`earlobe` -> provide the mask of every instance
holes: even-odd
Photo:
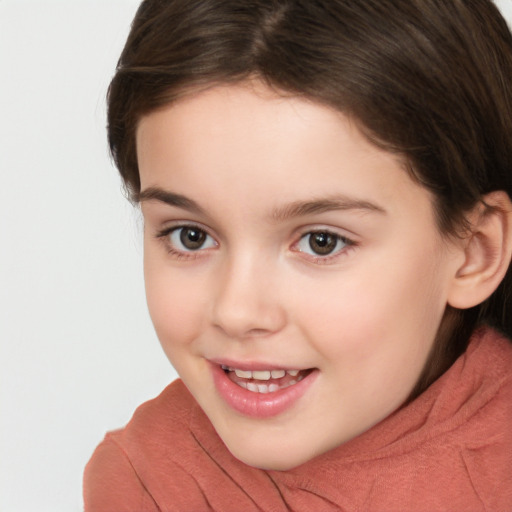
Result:
[[[465,240],[464,253],[464,262],[458,269],[451,286],[448,302],[452,307],[459,309],[465,309],[478,305],[487,299],[496,289],[504,277],[511,262],[512,252],[512,203],[506,192],[496,191],[484,196],[482,201],[470,214],[469,219],[472,227],[471,232]]]

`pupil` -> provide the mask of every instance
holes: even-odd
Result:
[[[194,250],[199,249],[203,244],[205,240],[206,236],[205,232],[201,230],[194,228],[185,228],[181,230],[180,239],[183,244],[187,249]]]
[[[323,255],[331,253],[335,249],[337,242],[337,238],[331,234],[322,232],[318,232],[311,235],[309,242],[310,247],[315,253]]]

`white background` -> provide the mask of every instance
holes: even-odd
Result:
[[[156,340],[146,309],[142,275],[141,223],[137,213],[122,195],[120,180],[108,157],[105,130],[104,95],[139,1],[133,0],[0,0],[0,397],[0,512],[77,512],[82,509],[81,486],[83,467],[106,431],[124,425],[137,405],[159,393],[176,376]]]
[[[0,473],[0,512],[69,512],[82,510],[81,483],[83,467],[106,431],[126,424],[136,406],[159,393],[176,375],[159,347],[146,311],[142,275],[141,221],[138,214],[123,197],[118,176],[109,159],[105,138],[104,96],[139,0],[0,0]],[[512,0],[502,0],[498,3],[512,21]]]

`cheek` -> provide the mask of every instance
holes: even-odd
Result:
[[[149,312],[157,334],[165,351],[174,346],[187,344],[194,339],[201,328],[205,309],[205,297],[204,288],[197,285],[197,281],[187,274],[146,257],[144,267],[146,294]]]
[[[367,258],[349,271],[329,276],[321,283],[303,285],[303,289],[317,290],[297,304],[297,318],[302,318],[309,337],[316,343],[325,356],[336,357],[349,355],[353,358],[366,360],[382,350],[392,357],[409,357],[411,353],[425,353],[433,341],[446,304],[442,279],[437,271],[434,255],[410,250],[408,254],[403,251],[397,251],[392,254],[380,254],[372,260]]]

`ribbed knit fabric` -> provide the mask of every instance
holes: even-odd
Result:
[[[212,426],[180,380],[174,381],[158,398],[141,405],[126,428],[108,434],[87,465],[84,480],[85,512],[214,511],[222,512],[279,511],[365,511],[466,512],[473,511],[512,512],[512,343],[488,328],[475,332],[467,351],[447,372],[414,401],[355,439],[290,471],[264,471],[247,466],[233,457],[216,434]]]

